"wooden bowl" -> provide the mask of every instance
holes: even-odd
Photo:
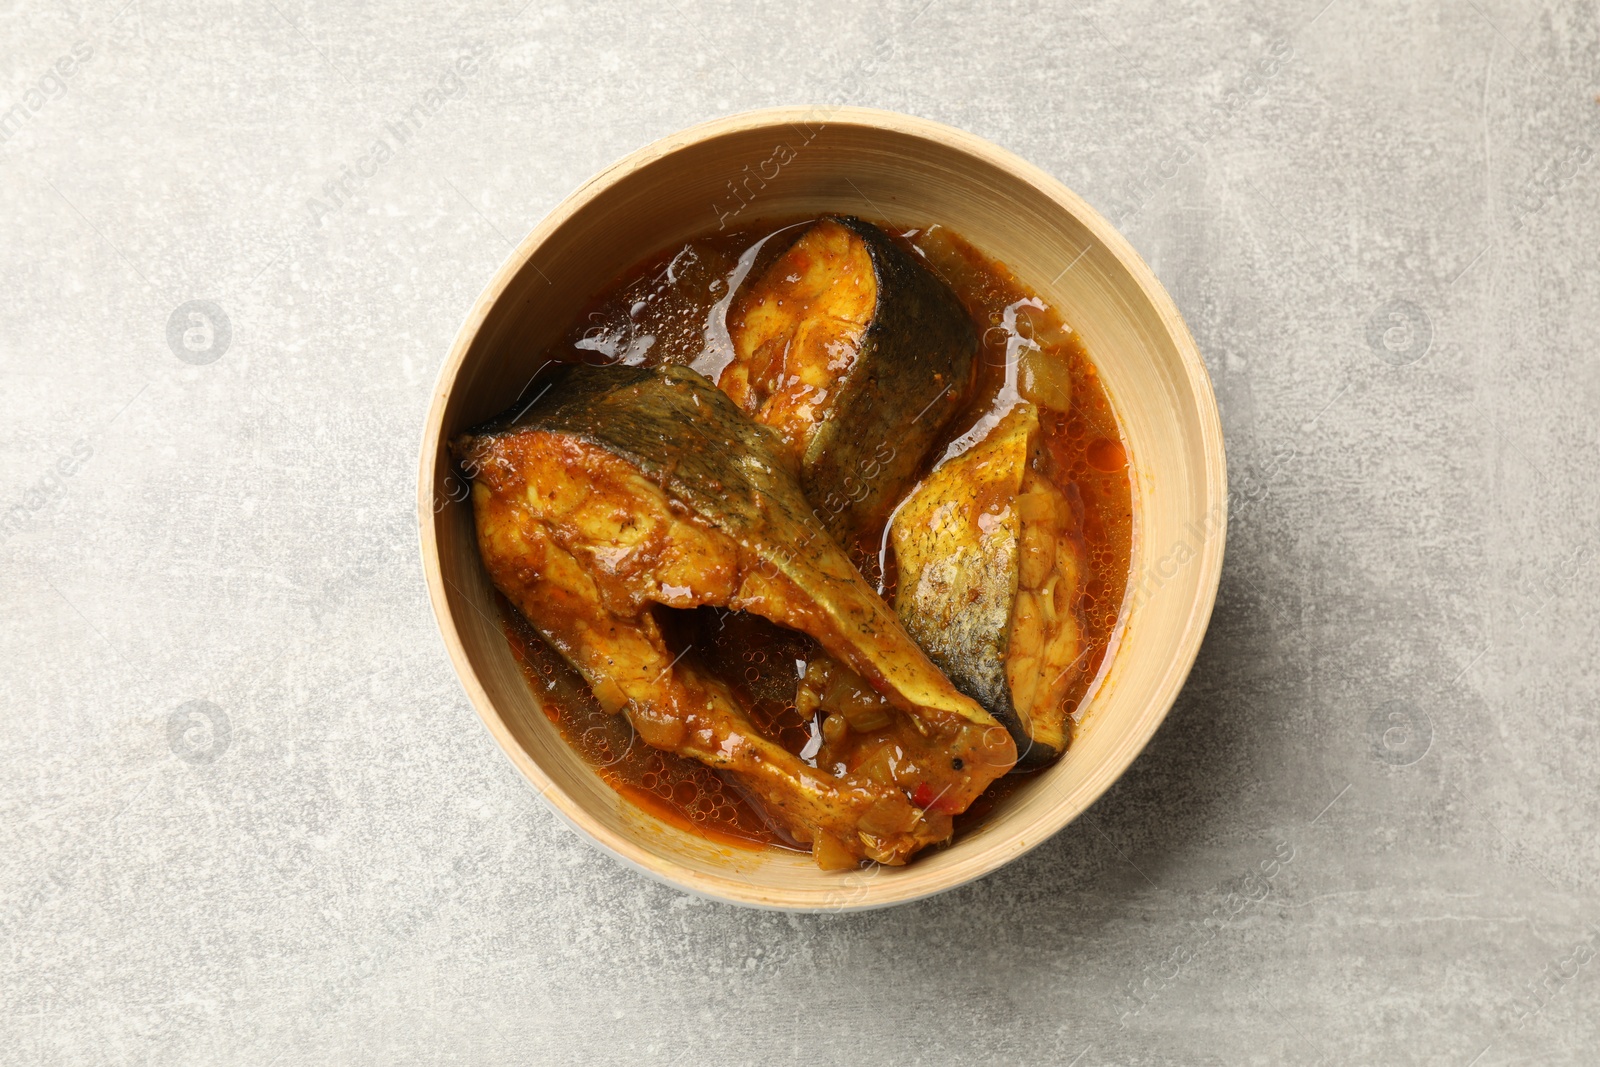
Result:
[[[1132,761],[1164,718],[1193,663],[1212,609],[1220,575],[1226,528],[1225,462],[1218,414],[1206,369],[1170,298],[1125,239],[1087,204],[1046,173],[992,144],[953,128],[893,113],[855,108],[781,108],[704,123],[639,150],[588,181],[543,220],[501,267],[467,316],[439,376],[422,446],[418,505],[425,572],[442,635],[463,686],[498,743],[553,807],[584,835],[643,872],[691,892],[742,905],[796,910],[865,909],[914,900],[966,883],[1035,848],[1089,806]],[[620,797],[564,742],[519,671],[500,627],[493,591],[479,559],[470,506],[446,449],[450,437],[512,404],[582,304],[646,254],[721,225],[825,211],[945,225],[1012,269],[1081,334],[1118,414],[1136,473],[1133,582],[1118,641],[1079,738],[1062,760],[1015,792],[978,828],[950,847],[922,854],[905,867],[823,873],[804,854],[723,847],[651,816]]]

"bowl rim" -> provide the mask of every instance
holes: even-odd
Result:
[[[492,309],[541,245],[593,200],[624,177],[684,148],[728,135],[807,122],[869,128],[927,140],[978,159],[1026,183],[1068,212],[1133,279],[1169,334],[1196,403],[1204,463],[1202,483],[1218,510],[1219,530],[1226,531],[1228,518],[1227,472],[1221,422],[1211,378],[1191,334],[1166,289],[1130,243],[1107,219],[1051,174],[1010,151],[969,132],[936,121],[880,109],[839,105],[792,105],[749,110],[695,124],[636,149],[589,178],[548,212],[504,259],[473,304],[456,333],[432,391],[421,444],[417,504],[421,555],[433,616],[459,682],[498,746],[548,806],[592,846],[656,881],[703,898],[750,908],[791,912],[865,911],[926,899],[983,878],[1048,841],[1089,808],[1131,766],[1168,715],[1198,656],[1219,589],[1226,536],[1207,537],[1197,554],[1197,597],[1139,728],[1102,763],[1079,805],[1061,804],[1034,838],[994,852],[993,861],[949,884],[842,905],[796,905],[759,899],[762,891],[731,877],[691,876],[600,822],[556,785],[516,739],[478,677],[450,609],[440,558],[434,506],[444,415],[465,358]]]

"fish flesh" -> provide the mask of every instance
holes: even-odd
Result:
[[[975,375],[978,344],[976,329],[954,292],[878,227],[851,216],[828,216],[811,225],[758,277],[740,290],[727,316],[735,357],[722,369],[717,384],[751,417],[776,431],[786,452],[799,464],[801,486],[829,532],[848,549],[879,532],[890,511],[921,472],[927,452],[967,400]]]
[[[1015,764],[1016,746],[1006,729],[935,667],[813,514],[778,434],[752,420],[703,376],[687,367],[571,366],[550,377],[551,386],[526,409],[456,439],[451,446],[470,478],[480,552],[491,580],[587,682],[607,711],[626,714],[643,741],[735,775],[795,838],[811,843],[819,866],[844,868],[865,859],[894,864],[951,835],[951,819]],[[878,760],[867,771],[810,764],[765,736],[690,648],[672,648],[660,611],[705,606],[742,610],[808,635],[884,702],[885,718],[871,737]]]
[[[1038,408],[1024,400],[1016,404],[981,441],[935,468],[893,515],[888,536],[898,570],[895,605],[902,624],[961,691],[977,700],[1010,730],[1019,748],[1019,767],[1041,766],[1058,757],[1068,742],[1069,722],[1063,699],[1084,662],[1086,645],[1079,603],[1084,565],[1074,510],[1062,491],[1032,468],[1040,432]]]

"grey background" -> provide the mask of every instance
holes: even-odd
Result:
[[[1490,1064],[1596,1062],[1600,1017],[1596,566],[1600,201],[1594,0],[1272,0],[1260,3],[696,5],[460,5],[69,1],[5,6],[5,108],[24,107],[0,153],[4,198],[1,414],[0,1061],[7,1063],[661,1063]],[[1119,223],[1174,295],[1212,370],[1226,427],[1235,511],[1216,616],[1189,684],[1147,752],[1087,815],[1025,859],[963,891],[880,914],[804,917],[751,913],[690,898],[626,872],[559,825],[499,753],[467,704],[437,638],[420,572],[412,504],[417,443],[431,384],[460,320],[511,244],[589,174],[648,141],[705,118],[761,105],[841,101],[891,108],[965,127],[1038,162]],[[486,50],[476,72],[335,211],[307,207],[474,46]],[[79,41],[93,51],[67,78],[51,72]]]

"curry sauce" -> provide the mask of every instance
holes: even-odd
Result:
[[[924,262],[958,297],[980,336],[975,384],[966,402],[936,440],[921,473],[973,447],[1026,396],[1043,398],[1032,476],[1046,479],[1071,513],[1068,531],[1083,569],[1076,608],[1084,640],[1061,699],[1073,737],[1083,728],[1082,715],[1107,663],[1128,587],[1133,524],[1130,473],[1115,414],[1088,353],[1061,317],[1008,271],[942,227],[884,227],[900,248]],[[727,321],[743,286],[779,260],[801,231],[798,223],[772,224],[708,236],[648,258],[590,303],[552,356],[561,361],[637,366],[687,365],[714,379],[735,358]],[[740,781],[700,762],[644,744],[627,716],[606,711],[577,673],[502,596],[503,627],[522,670],[567,742],[619,793],[656,816],[725,844],[803,849]],[[705,607],[653,609],[670,648],[725,688],[765,736],[814,768],[841,773],[828,763],[839,749],[824,734],[824,716],[803,695],[809,670],[813,687],[831,666],[814,639],[747,613]],[[897,577],[881,519],[843,546],[868,582],[892,604]],[[1005,799],[1021,776],[1016,772],[997,781],[954,822],[959,835]]]

